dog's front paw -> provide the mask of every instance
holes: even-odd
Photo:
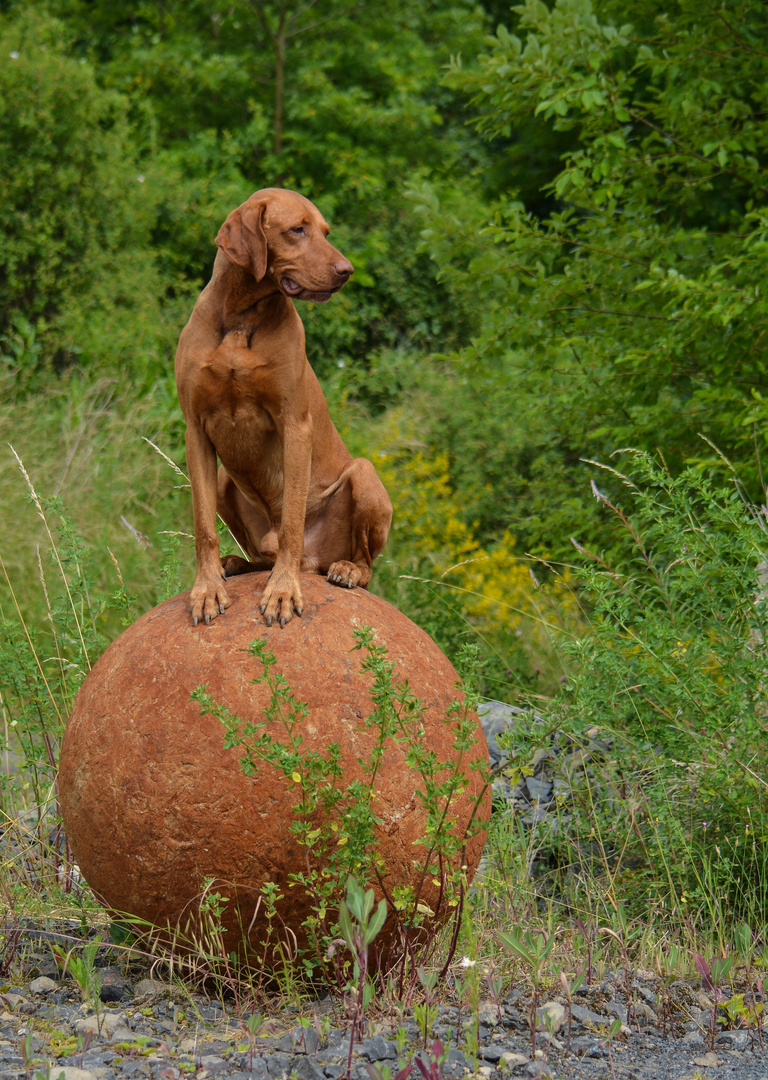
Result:
[[[301,616],[303,612],[303,601],[297,575],[293,572],[273,570],[262,595],[259,610],[265,618],[267,626],[271,626],[276,620],[282,628],[290,621],[294,613]]]
[[[202,619],[208,625],[218,615],[224,612],[231,604],[224,585],[223,577],[216,578],[198,577],[191,592],[192,614],[193,625],[197,626]]]
[[[331,565],[327,574],[327,580],[333,583],[347,588],[366,587],[370,581],[371,575],[370,570],[348,561],[340,560]]]

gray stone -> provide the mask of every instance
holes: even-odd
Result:
[[[318,1049],[315,1055],[316,1060],[325,1066],[341,1064],[346,1062],[348,1054],[348,1038],[345,1043],[338,1042]]]
[[[499,1061],[503,1052],[509,1048],[502,1045],[491,1044],[486,1046],[480,1046],[478,1051],[481,1058],[487,1062],[494,1063]]]
[[[740,1030],[736,1031],[727,1031],[718,1035],[715,1040],[715,1045],[721,1048],[735,1050],[747,1050],[751,1045],[753,1040],[749,1032],[745,1030]]]
[[[609,1016],[618,1017],[623,1025],[627,1023],[628,1012],[625,1006],[616,1001],[611,1001],[606,1004],[606,1012]]]
[[[150,1066],[148,1062],[140,1059],[124,1059],[118,1067],[124,1076],[150,1076]]]
[[[319,1036],[314,1028],[299,1026],[280,1038],[275,1045],[276,1050],[290,1054],[303,1053],[315,1053],[319,1046]]]
[[[157,980],[145,978],[137,982],[134,988],[134,993],[136,998],[144,998],[155,995],[159,995],[164,991],[170,991],[171,987]]]
[[[208,1054],[201,1057],[200,1061],[203,1068],[210,1073],[219,1072],[229,1068],[229,1064],[218,1055],[214,1055]]]
[[[450,1047],[445,1064],[445,1069],[453,1068],[454,1070],[463,1069],[470,1065],[464,1053],[456,1047]]]
[[[539,1025],[543,1026],[547,1031],[557,1032],[564,1025],[566,1017],[566,1011],[564,1007],[561,1003],[552,1001],[553,1002],[547,1002],[537,1010],[537,1018]]]
[[[205,1020],[215,1020],[223,1018],[224,1014],[223,1008],[217,1002],[213,1002],[199,1007],[198,1011],[201,1018]]]
[[[553,787],[551,781],[538,779],[532,776],[528,776],[525,781],[529,796],[532,801],[537,801],[542,805],[548,804],[551,798]]]
[[[75,1033],[80,1034],[87,1032],[111,1039],[115,1038],[120,1029],[127,1031],[129,1038],[132,1034],[127,1028],[127,1018],[124,1012],[102,1012],[99,1016],[93,1015],[77,1020],[74,1025]]]
[[[50,1071],[50,1080],[81,1080],[96,1080],[96,1074],[92,1071],[72,1066],[64,1066],[52,1065]]]
[[[295,1075],[301,1080],[323,1080],[324,1074],[318,1065],[312,1058],[305,1055],[294,1058],[291,1064],[291,1075]]]
[[[130,984],[116,968],[104,968],[100,973],[101,982],[100,995],[101,1002],[117,1002],[130,999],[133,995]]]
[[[525,1055],[510,1051],[505,1051],[501,1056],[500,1063],[504,1068],[515,1069],[528,1063],[529,1059]]]
[[[277,1052],[265,1056],[264,1060],[267,1069],[272,1080],[279,1080],[283,1077],[287,1077],[290,1073],[291,1060],[288,1054]]]
[[[29,983],[29,992],[34,995],[51,993],[57,989],[57,983],[52,979],[45,976],[40,976]]]
[[[507,759],[509,755],[508,751],[503,751],[497,741],[497,736],[501,734],[517,723],[530,722],[532,715],[529,711],[494,700],[478,704],[477,713],[487,741],[489,752],[489,757],[492,767],[498,766]]]
[[[605,1025],[610,1022],[608,1017],[597,1013],[583,1006],[574,1003],[571,1008],[571,1012],[573,1020],[578,1023],[584,1025],[592,1024],[593,1025]]]
[[[360,1047],[360,1051],[369,1061],[374,1062],[396,1058],[397,1052],[395,1044],[386,1040],[382,1035],[375,1035],[365,1040]]]
[[[485,1001],[479,1005],[477,1012],[477,1016],[481,1025],[492,1027],[496,1027],[499,1023],[499,1009],[493,1002]]]

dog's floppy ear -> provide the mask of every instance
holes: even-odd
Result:
[[[216,237],[216,243],[233,263],[250,271],[258,282],[264,278],[267,268],[267,243],[262,224],[266,203],[262,202],[254,203],[247,202],[230,213]]]

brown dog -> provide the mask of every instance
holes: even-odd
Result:
[[[331,420],[322,390],[306,358],[304,327],[291,300],[328,301],[350,278],[354,267],[327,241],[328,226],[315,206],[297,193],[280,189],[259,190],[228,216],[216,239],[218,250],[211,280],[203,291],[179,340],[175,366],[179,399],[187,424],[186,451],[193,501],[197,574],[191,596],[193,623],[208,622],[230,605],[224,577],[253,570],[273,569],[259,605],[268,626],[278,619],[282,627],[302,608],[299,571],[324,573],[332,582],[349,587],[369,585],[372,562],[386,544],[393,506],[370,461],[351,458]],[[217,509],[251,562],[233,555],[221,560],[216,527]]]

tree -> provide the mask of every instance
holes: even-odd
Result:
[[[393,0],[387,6],[325,0],[239,0],[223,8],[207,0],[165,0],[161,5],[139,0],[117,5],[100,0],[50,0],[73,37],[72,51],[93,61],[102,87],[117,90],[129,101],[137,150],[161,190],[152,241],[174,272],[200,286],[207,279],[214,255],[213,238],[227,212],[259,187],[275,184],[296,188],[318,203],[334,228],[338,244],[352,260],[357,271],[346,293],[322,309],[304,309],[313,360],[326,375],[340,363],[366,363],[381,349],[453,348],[466,339],[464,313],[434,281],[427,256],[415,252],[418,223],[405,193],[406,181],[428,176],[460,176],[469,169],[484,169],[489,157],[480,139],[466,128],[462,93],[440,84],[451,54],[480,49],[485,28],[483,12],[470,0],[434,0],[415,7],[406,0]]]
[[[126,99],[97,85],[91,65],[67,57],[60,44],[67,39],[62,25],[39,16],[10,21],[0,28],[0,49],[6,59],[0,67],[0,183],[3,192],[0,220],[4,239],[0,252],[0,328],[6,332],[21,319],[36,325],[53,352],[58,349],[60,362],[90,350],[97,338],[109,339],[114,363],[121,351],[151,346],[140,337],[157,338],[157,329],[148,329],[147,318],[153,311],[159,324],[158,295],[163,289],[149,244],[154,215],[151,196],[142,185],[143,177],[132,148]]]
[[[672,469],[688,459],[713,472],[723,465],[717,453],[700,438],[700,432],[751,475],[753,498],[762,495],[755,453],[768,445],[765,409],[768,387],[764,258],[768,236],[765,171],[768,133],[764,120],[768,99],[768,9],[745,0],[726,6],[716,0],[680,0],[661,11],[652,0],[558,0],[551,8],[536,0],[518,6],[515,34],[501,28],[475,71],[454,63],[449,82],[469,93],[479,114],[478,127],[490,138],[506,137],[519,123],[542,125],[573,141],[545,184],[552,208],[536,215],[509,189],[478,238],[455,206],[445,215],[440,189],[417,192],[429,227],[425,244],[440,266],[442,279],[458,293],[483,291],[483,328],[473,346],[460,354],[459,370],[486,383],[491,409],[504,397],[512,431],[506,468],[513,496],[494,509],[528,543],[564,550],[569,530],[584,528],[586,505],[574,499],[580,458],[608,454],[625,445],[662,451]],[[554,509],[543,513],[539,488]]]

